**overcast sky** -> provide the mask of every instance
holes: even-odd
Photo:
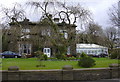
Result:
[[[73,2],[78,2],[83,6],[89,9],[94,14],[92,16],[95,21],[96,22],[104,28],[110,25],[109,24],[108,22],[109,20],[108,14],[106,13],[108,13],[108,9],[114,4],[118,4],[116,3],[120,0],[73,0],[75,1]],[[11,7],[14,5],[12,4],[16,2],[22,4],[23,4],[28,1],[31,1],[29,0],[0,0],[0,4],[7,7]],[[37,16],[33,16],[29,15],[27,17],[32,21],[37,21],[39,18]],[[65,0],[70,2],[74,1],[72,0]],[[35,0],[37,1],[39,0]]]

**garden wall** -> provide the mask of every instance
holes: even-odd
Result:
[[[72,69],[70,68],[69,70],[69,65],[67,69],[65,68],[66,69],[56,70],[7,70],[1,71],[2,73],[2,80],[5,81],[10,80],[8,81],[13,80],[22,80],[20,81],[25,80],[82,80],[80,81],[85,80],[83,81],[89,80],[93,80],[106,79],[119,78],[119,75],[120,71],[119,73],[120,67],[118,70],[118,67],[101,68],[97,68],[83,69]]]

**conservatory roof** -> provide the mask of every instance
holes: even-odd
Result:
[[[95,44],[76,44],[76,47],[79,48],[108,48],[106,47]]]

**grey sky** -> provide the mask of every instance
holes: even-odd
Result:
[[[108,24],[109,19],[108,15],[107,12],[108,14],[108,9],[114,4],[115,4],[120,0],[73,0],[75,1],[71,0],[67,0],[65,1],[74,2],[78,2],[83,6],[89,9],[93,13],[92,16],[95,21],[96,22],[100,25],[102,25],[102,27],[106,27],[109,26],[109,22]],[[31,1],[29,0],[0,0],[0,4],[1,4],[7,7],[11,7],[13,4],[13,3],[17,2],[23,4],[27,1]],[[28,19],[29,17],[31,21],[37,21],[38,19],[39,18],[35,16],[37,15],[32,15],[28,14]],[[35,0],[37,1],[39,0]]]

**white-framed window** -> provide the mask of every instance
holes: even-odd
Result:
[[[68,35],[67,30],[60,30],[60,34],[61,32],[66,40],[68,37]]]
[[[31,54],[31,44],[19,44],[19,53],[22,54],[22,53]]]

